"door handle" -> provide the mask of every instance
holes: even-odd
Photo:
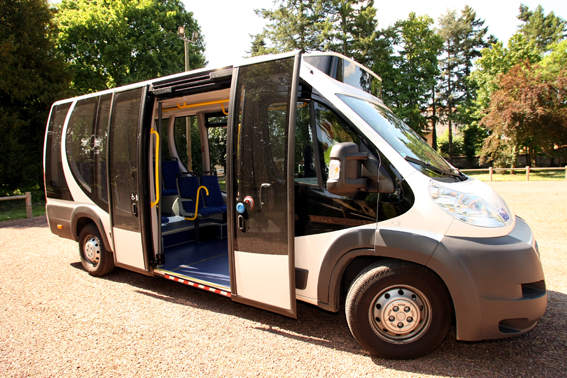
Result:
[[[132,214],[136,217],[138,217],[138,214],[137,203],[133,202],[135,203],[132,203]]]
[[[239,229],[243,232],[245,232],[245,223],[244,216],[242,215],[238,215],[237,220],[237,225]]]

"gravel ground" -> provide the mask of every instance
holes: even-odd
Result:
[[[408,361],[387,361],[368,355],[351,337],[343,313],[333,314],[303,303],[298,303],[299,321],[235,303],[226,298],[162,279],[148,277],[120,269],[103,278],[90,277],[81,267],[76,243],[51,234],[44,217],[0,223],[0,377],[86,377],[301,376],[356,376],[411,377],[419,376],[468,377],[567,376],[567,259],[564,246],[567,239],[567,182],[511,182],[491,184],[507,201],[510,206],[531,225],[539,241],[549,294],[547,312],[535,330],[526,335],[506,340],[477,342],[457,342],[453,328],[444,343],[433,353],[420,359]]]

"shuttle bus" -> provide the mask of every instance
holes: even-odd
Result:
[[[454,322],[457,339],[470,341],[510,337],[531,331],[546,310],[547,294],[537,243],[531,230],[490,187],[456,170],[388,109],[380,99],[380,78],[366,67],[337,53],[290,53],[246,59],[232,66],[199,69],[53,103],[45,135],[44,162],[47,219],[52,233],[78,242],[82,266],[92,276],[103,276],[118,267],[216,293],[237,302],[296,318],[298,300],[332,312],[344,311],[352,335],[367,351],[380,357],[397,359],[414,358],[431,352],[442,343]]]

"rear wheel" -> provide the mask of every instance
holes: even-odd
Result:
[[[433,351],[443,342],[449,330],[452,315],[450,298],[446,288],[439,278],[427,269],[410,263],[387,260],[365,270],[356,278],[348,292],[345,311],[349,327],[354,337],[366,350],[379,357],[397,359],[417,358]]]
[[[97,227],[92,224],[87,224],[81,231],[79,235],[79,246],[81,262],[85,270],[92,276],[102,276],[111,272],[115,267],[112,253],[107,251],[101,238]]]

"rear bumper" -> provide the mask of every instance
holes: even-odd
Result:
[[[522,219],[517,218],[515,228],[509,235],[493,238],[466,238],[446,237],[441,242],[427,265],[438,273],[445,282],[452,296],[457,323],[457,339],[470,341],[503,338],[518,335],[532,330],[545,312],[547,300],[544,276],[536,243],[530,228]]]

